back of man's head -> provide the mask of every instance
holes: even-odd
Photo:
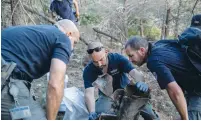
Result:
[[[93,42],[89,43],[87,47],[89,47],[86,49],[90,50],[88,49],[93,49],[99,47],[103,47],[103,44],[99,42]]]
[[[196,14],[198,15],[194,15],[192,18],[191,23],[191,27],[196,27],[201,29],[201,14]]]
[[[125,47],[126,49],[129,45],[132,49],[136,50],[139,50],[140,48],[141,47],[148,48],[148,41],[145,39],[139,36],[134,36],[130,38],[126,43]]]
[[[75,24],[70,20],[66,19],[62,19],[62,20],[56,22],[55,25],[59,27],[62,27],[66,32],[70,32],[68,31],[73,32],[79,32]]]
[[[73,48],[75,42],[76,44],[79,40],[80,36],[80,34],[76,26],[72,21],[67,19],[62,19],[64,20],[61,20],[55,23],[55,24],[63,33],[67,35],[72,42],[72,46]]]

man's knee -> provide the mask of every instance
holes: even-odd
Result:
[[[31,115],[32,116],[24,119],[26,120],[47,120],[46,117],[45,111],[37,101],[33,101],[32,104],[28,105],[30,106]]]
[[[96,113],[110,113],[110,109],[111,109],[113,103],[111,98],[104,96],[100,96],[96,102],[95,107]]]
[[[201,120],[201,95],[194,95],[192,96],[188,96],[187,101],[188,107],[188,111],[189,119],[192,120]]]
[[[201,111],[188,111],[189,119],[190,120],[201,120]]]
[[[11,99],[10,101],[7,97],[6,99],[2,98],[1,101],[1,119],[4,120],[12,120],[9,110],[10,109],[14,107],[14,103]]]
[[[11,119],[11,116],[9,110],[10,109],[14,108],[16,104],[14,102],[14,95],[17,95],[17,97],[15,97],[15,100],[19,103],[17,103],[18,105],[16,106],[28,106],[30,110],[31,114],[32,115],[26,118],[22,118],[26,120],[33,120],[35,119],[44,120],[46,119],[45,112],[42,108],[39,103],[35,101],[30,93],[30,91],[26,85],[24,80],[20,80],[10,79],[9,87],[7,84],[3,92],[5,92],[1,100],[2,100],[1,108],[3,110],[1,111],[2,115],[2,119]],[[18,93],[13,95],[9,93],[12,92],[13,92],[12,89],[13,87],[17,88],[18,92],[17,90]]]
[[[148,103],[141,109],[140,113],[142,117],[146,120],[154,120],[152,119],[157,120],[159,120],[160,119],[158,115],[155,111],[154,109],[153,111],[152,105],[149,103]]]

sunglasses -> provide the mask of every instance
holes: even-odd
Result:
[[[88,54],[92,54],[95,50],[95,52],[100,52],[101,51],[103,47],[97,47],[93,49],[88,49],[87,52]]]
[[[132,58],[134,56],[132,55],[128,55],[128,57]]]

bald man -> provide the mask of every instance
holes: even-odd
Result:
[[[18,26],[10,27],[5,29],[1,31],[2,36],[1,55],[6,62],[4,63],[5,68],[11,62],[16,64],[16,66],[10,75],[6,82],[1,89],[1,119],[27,119],[31,120],[44,119],[55,119],[63,96],[64,84],[64,78],[69,60],[75,43],[79,41],[79,32],[77,28],[72,21],[65,19],[62,20],[53,25]],[[33,79],[37,79],[48,72],[50,72],[50,76],[48,84],[47,95],[47,114],[34,99],[30,93],[31,83]]]
[[[87,51],[92,61],[88,63],[84,70],[83,75],[85,90],[85,100],[89,113],[89,119],[91,120],[95,120],[98,116],[98,114],[105,113],[115,113],[110,111],[111,110],[113,101],[110,97],[111,95],[115,90],[124,88],[128,85],[135,85],[136,88],[138,92],[143,93],[148,93],[148,85],[143,82],[144,78],[142,74],[134,68],[132,64],[128,59],[121,55],[117,53],[108,53],[108,52],[100,42],[91,42],[93,43],[89,43]],[[159,119],[159,118],[156,113],[152,110],[152,106],[148,104],[147,103],[140,113],[144,119]],[[98,87],[100,91],[98,100],[95,103],[94,91],[94,87],[98,86],[96,87]],[[101,83],[99,83],[100,78],[104,79],[102,78],[103,76],[105,81],[106,79],[106,84],[102,84],[106,86],[105,87],[101,87]],[[133,77],[135,81],[139,81],[136,84],[128,79],[127,75],[125,74],[129,74],[132,78]]]

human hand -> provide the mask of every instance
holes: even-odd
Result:
[[[137,89],[138,90],[144,93],[147,93],[149,89],[148,85],[146,83],[142,82],[137,82],[135,85],[135,86]]]
[[[89,115],[88,119],[91,120],[96,120],[98,118],[98,114],[95,112],[91,112]]]

